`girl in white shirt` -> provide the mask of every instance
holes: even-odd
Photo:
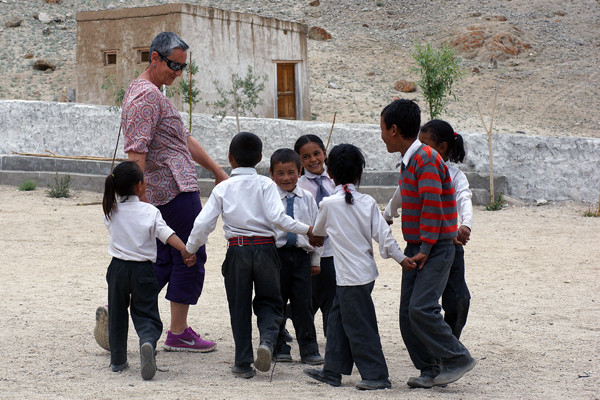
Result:
[[[405,268],[415,268],[415,263],[404,255],[391,233],[389,226],[383,218],[373,197],[357,192],[355,186],[359,184],[365,163],[361,150],[351,144],[341,144],[332,149],[327,160],[328,173],[337,185],[333,193],[322,201],[313,231],[320,236],[328,235],[332,245],[337,284],[336,293],[329,315],[324,369],[305,369],[304,373],[317,380],[336,386],[341,386],[341,374],[350,375],[355,363],[363,379],[355,385],[358,389],[367,390],[391,388],[387,366],[381,345],[375,310],[371,295],[378,272],[373,255],[372,238],[379,243],[380,253],[383,258],[393,258]]]
[[[448,123],[442,120],[431,120],[422,127],[419,134],[420,141],[436,150],[447,164],[455,190],[457,207],[461,222],[458,229],[458,236],[455,240],[455,254],[447,284],[442,296],[442,307],[444,311],[444,320],[451,328],[454,336],[458,339],[466,323],[471,297],[465,279],[464,247],[470,239],[473,211],[469,183],[464,173],[455,166],[448,164],[448,160],[456,163],[463,162],[465,155],[465,150],[462,136],[454,131],[453,127]]]
[[[189,266],[195,262],[195,255],[186,252],[184,244],[165,223],[158,209],[154,206],[139,200],[146,190],[143,173],[136,162],[126,161],[116,166],[113,171],[105,180],[105,189],[103,200],[104,221],[110,235],[108,251],[113,258],[107,270],[109,323],[109,341],[111,356],[111,368],[113,372],[120,372],[128,367],[127,356],[128,306],[134,326],[139,337],[142,379],[147,380],[152,379],[156,373],[155,348],[163,328],[158,309],[158,284],[152,263],[156,261],[157,248],[156,238],[178,249]]]
[[[299,179],[297,185],[311,193],[319,205],[323,198],[327,197],[335,190],[335,183],[328,175],[325,163],[327,157],[325,147],[321,139],[317,135],[307,134],[297,139],[294,146],[294,151],[299,155],[303,169],[303,174]],[[330,242],[327,238],[324,243],[319,267],[315,266],[311,267],[312,301],[313,317],[319,309],[322,315],[324,335],[327,336],[327,320],[335,295],[336,286],[334,260]]]

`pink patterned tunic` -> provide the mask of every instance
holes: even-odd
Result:
[[[135,79],[128,88],[123,101],[121,125],[124,137],[124,152],[146,153],[146,167],[144,174],[147,187],[146,195],[149,202],[156,206],[163,205],[174,199],[180,192],[193,192],[198,190],[197,176],[193,160],[188,147],[187,140],[190,134],[176,109],[153,83],[143,79]]]

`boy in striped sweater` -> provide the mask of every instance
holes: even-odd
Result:
[[[437,152],[430,147],[422,144],[418,139],[420,123],[420,108],[412,100],[395,100],[383,109],[380,123],[382,139],[389,153],[398,152],[402,155],[400,185],[402,204],[402,232],[407,244],[405,254],[418,264],[414,270],[404,269],[402,277],[400,315],[400,328],[404,342],[415,367],[421,371],[420,377],[411,377],[407,383],[410,387],[430,388],[434,386],[442,386],[458,380],[475,366],[476,362],[465,347],[453,335],[450,327],[444,322],[439,301],[445,287],[454,255],[453,238],[457,236],[457,215],[455,193],[448,169]]]

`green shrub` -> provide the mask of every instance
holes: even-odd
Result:
[[[504,203],[503,194],[501,191],[491,204],[485,206],[486,211],[496,211],[500,210],[504,207]]]
[[[457,99],[456,95],[452,91],[452,86],[455,80],[461,77],[463,73],[460,68],[460,60],[455,54],[453,48],[444,43],[440,48],[434,48],[431,43],[427,43],[423,46],[415,42],[412,56],[417,63],[418,67],[413,67],[412,70],[419,73],[421,78],[418,83],[427,102],[430,113],[430,118],[435,119],[445,110],[446,102],[446,97],[450,95]]]
[[[33,180],[27,179],[20,185],[18,189],[21,191],[32,191],[36,189],[37,187],[36,183]]]
[[[71,196],[70,191],[70,185],[71,179],[70,175],[65,175],[59,179],[58,172],[56,172],[55,181],[55,185],[49,185],[48,196],[54,198],[67,198]]]

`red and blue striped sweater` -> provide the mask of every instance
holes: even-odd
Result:
[[[441,157],[437,152],[427,145],[421,145],[410,159],[407,166],[401,174],[400,185],[402,200],[402,231],[405,241],[411,243],[421,243],[420,252],[428,255],[432,246],[440,240],[452,239],[457,236],[457,213],[455,192],[448,169]]]

